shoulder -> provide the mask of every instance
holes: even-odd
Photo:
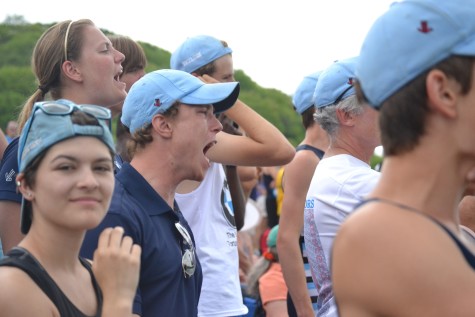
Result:
[[[0,278],[2,286],[0,289],[0,309],[2,313],[1,316],[57,316],[57,311],[54,305],[49,299],[25,272],[17,268],[11,267],[0,267]],[[22,303],[28,303],[27,305],[23,305]]]
[[[436,224],[428,218],[420,214],[379,203],[371,203],[360,208],[346,219],[339,231],[334,242],[331,259],[333,287],[339,305],[356,304],[384,315],[391,312],[397,315],[410,307],[415,310],[424,307],[432,307],[434,302],[446,303],[452,306],[464,306],[471,305],[472,313],[475,306],[468,301],[468,294],[475,292],[475,275],[463,258],[452,239]],[[443,286],[434,282],[443,280]],[[400,303],[407,303],[402,308]],[[444,305],[439,307],[442,312]]]
[[[309,151],[298,151],[291,162],[285,166],[284,180],[287,185],[289,183],[296,184],[302,183],[304,186],[308,187],[317,166],[320,160],[312,153]]]

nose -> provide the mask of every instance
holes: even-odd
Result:
[[[78,186],[78,187],[83,188],[89,189],[93,189],[98,188],[99,184],[95,176],[94,171],[90,168],[84,168],[82,172],[79,177]]]
[[[211,132],[217,133],[221,131],[222,131],[223,127],[221,123],[216,117],[217,116],[212,115],[211,118],[210,124],[209,124]]]
[[[116,61],[120,63],[122,63],[125,59],[125,55],[121,52],[114,48],[114,49],[116,53]]]

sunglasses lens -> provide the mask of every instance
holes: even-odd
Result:
[[[82,111],[94,116],[95,117],[101,119],[110,119],[111,117],[111,115],[110,110],[107,109],[103,107],[88,105],[83,105],[81,108]]]
[[[186,250],[182,258],[182,264],[184,272],[186,277],[190,277],[194,274],[195,270],[195,264],[194,257],[193,253],[189,250]]]
[[[178,221],[175,225],[183,239],[183,244],[188,247],[184,252],[182,256],[182,267],[186,278],[190,277],[194,274],[196,266],[195,259],[194,247],[190,236],[186,228],[182,226]]]
[[[72,108],[68,105],[61,104],[57,103],[46,103],[41,106],[44,112],[50,114],[66,114],[70,113],[71,109]]]

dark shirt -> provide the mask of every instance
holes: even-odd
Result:
[[[317,148],[310,145],[304,144],[303,144],[296,147],[296,151],[305,150],[309,150],[313,152],[320,160],[324,156],[325,152]]]
[[[57,308],[59,312],[60,316],[69,317],[87,317],[87,315],[83,314],[67,297],[37,260],[25,249],[18,247],[14,247],[0,262],[0,266],[6,266],[19,268],[30,276],[30,277],[38,286],[50,299]],[[98,308],[96,313],[94,316],[100,317],[102,312],[103,298],[98,284],[92,272],[91,266],[89,262],[81,258],[79,258],[82,264],[89,272],[96,296]]]
[[[81,255],[87,258],[92,258],[93,253],[97,246],[99,233],[105,228],[119,226],[123,227],[126,235],[130,236],[136,244],[142,247],[140,280],[133,308],[133,313],[146,317],[151,316],[173,316],[182,317],[196,316],[202,281],[202,273],[200,263],[196,257],[196,269],[194,275],[189,278],[185,278],[182,267],[182,238],[175,226],[178,221],[188,230],[194,243],[193,235],[188,224],[179,210],[176,204],[174,209],[170,207],[138,172],[128,163],[124,163],[116,176],[116,181],[111,205],[106,216],[100,225],[93,230],[87,232],[81,251]]]
[[[15,138],[7,147],[4,152],[2,160],[0,164],[0,201],[4,200],[8,201],[17,202],[19,205],[21,202],[22,196],[17,190],[16,181],[16,177],[18,173],[18,142],[19,138]]]

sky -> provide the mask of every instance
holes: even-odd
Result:
[[[210,35],[227,42],[233,51],[234,68],[242,70],[262,87],[277,89],[291,96],[305,75],[324,69],[335,60],[358,55],[363,39],[374,21],[388,9],[393,0],[238,0],[136,0],[124,1],[96,0],[68,1],[46,0],[10,0],[2,2],[0,9],[0,21],[4,21],[7,16],[18,15],[23,16],[28,23],[50,23],[72,19],[89,18],[99,27],[115,33],[128,36],[135,40],[146,42],[172,52],[188,37],[202,34]]]

